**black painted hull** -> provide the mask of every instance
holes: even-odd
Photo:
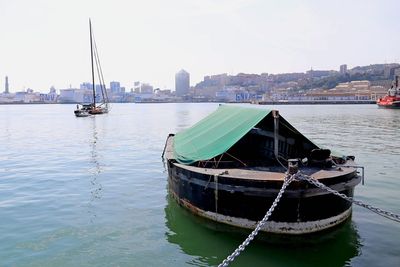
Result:
[[[282,185],[283,180],[262,180],[242,179],[220,176],[216,176],[190,170],[168,159],[169,185],[170,191],[178,203],[199,215],[216,221],[246,228],[254,228],[257,222],[261,220],[274,201]],[[292,234],[302,234],[320,231],[334,226],[346,220],[351,214],[351,203],[341,198],[328,193],[303,182],[294,181],[287,189],[281,200],[271,216],[267,225],[263,230],[269,232]],[[350,197],[353,197],[354,187],[360,182],[360,178],[355,171],[345,175],[322,181],[329,186]]]

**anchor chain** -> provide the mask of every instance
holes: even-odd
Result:
[[[344,194],[334,190],[320,182],[310,176],[305,175],[300,173],[300,174],[297,178],[297,179],[306,181],[317,187],[327,191],[331,193],[357,205],[365,208],[379,215],[396,222],[400,222],[400,215],[394,213],[389,211],[386,211],[382,209],[366,204],[358,200],[356,200],[351,197],[349,197]]]
[[[250,235],[245,239],[239,247],[235,249],[235,251],[222,261],[223,262],[217,266],[220,267],[224,267],[228,266],[231,262],[233,262],[236,257],[240,255],[250,243],[257,235],[258,233],[265,224],[278,204],[286,188],[291,182],[297,178],[297,174],[291,174],[293,175],[288,174],[285,178],[283,185],[273,203],[263,218],[257,225]]]

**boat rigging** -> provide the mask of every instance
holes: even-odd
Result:
[[[110,108],[109,105],[109,101],[107,91],[105,86],[104,77],[102,71],[96,43],[92,29],[91,21],[89,18],[90,45],[91,57],[91,65],[92,85],[91,83],[92,89],[92,102],[88,104],[89,103],[82,104],[78,104],[76,109],[74,112],[75,116],[80,117],[86,117],[92,115],[96,115],[108,113]],[[101,95],[100,103],[96,103],[96,97],[98,97],[96,94],[95,71],[97,73]],[[94,69],[96,64],[96,70]]]

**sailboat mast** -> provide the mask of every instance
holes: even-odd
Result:
[[[93,47],[92,34],[92,30],[91,21],[89,18],[90,35],[90,40],[91,58],[91,63],[92,77],[92,81],[93,99],[93,104],[94,108],[96,106],[95,93],[95,84],[94,69],[93,52]]]

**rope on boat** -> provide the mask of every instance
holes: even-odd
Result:
[[[235,251],[222,261],[223,262],[217,266],[220,267],[224,267],[228,266],[231,262],[233,262],[236,257],[240,255],[250,243],[257,235],[258,233],[265,224],[278,204],[286,188],[292,181],[296,179],[298,174],[291,174],[293,175],[288,174],[285,178],[283,185],[274,201],[272,205],[263,218],[257,225],[250,235],[247,237],[239,247],[235,249]]]
[[[344,194],[334,190],[318,181],[310,176],[302,174],[301,173],[298,177],[299,180],[303,180],[308,182],[313,185],[319,188],[327,191],[348,201],[352,203],[365,208],[377,214],[393,221],[398,222],[400,223],[400,215],[396,214],[392,212],[381,209],[354,199],[351,197],[349,197]]]

